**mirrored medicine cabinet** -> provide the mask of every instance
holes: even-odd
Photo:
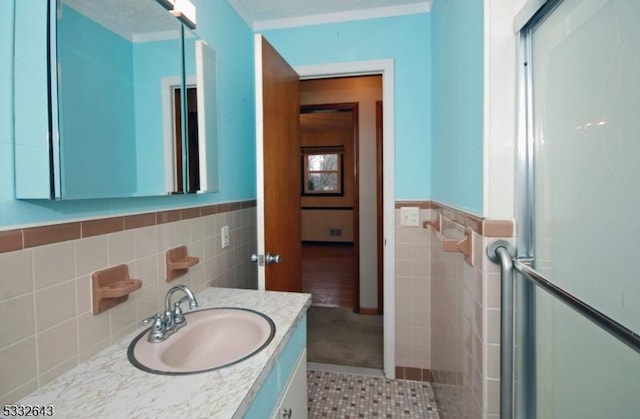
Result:
[[[187,193],[214,192],[218,190],[217,116],[216,67],[215,52],[190,29],[154,0],[51,0],[47,2],[16,2],[15,63],[15,146],[16,198],[21,199],[84,199],[152,196]]]

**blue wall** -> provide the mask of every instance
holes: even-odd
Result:
[[[395,108],[396,200],[433,199],[455,207],[478,213],[482,213],[483,161],[483,2],[460,3],[435,0],[432,13],[266,31],[265,36],[293,66],[385,59],[393,59],[395,63]],[[220,192],[206,195],[67,201],[19,201],[14,199],[12,100],[12,37],[14,1],[0,1],[0,92],[0,169],[0,228],[43,222],[57,221],[113,214],[255,199],[255,100],[253,67],[253,33],[225,1],[195,0],[198,11],[198,34],[217,52],[219,109]]]
[[[13,157],[14,153],[13,136],[13,68],[12,64],[13,56],[13,30],[14,8],[13,1],[0,1],[0,8],[0,227],[2,226],[3,212],[3,206],[1,202],[13,196],[14,190],[14,174]]]
[[[216,51],[218,85],[218,148],[220,156],[219,165],[221,195],[254,199],[256,195],[255,122],[255,90],[253,32],[233,10],[226,0],[193,0],[197,7],[198,19],[198,28],[196,32]]]
[[[220,113],[219,119],[220,193],[200,195],[68,201],[15,200],[13,153],[13,91],[12,49],[14,1],[0,1],[0,229],[36,223],[60,221],[114,214],[136,212],[252,199],[256,197],[255,176],[255,103],[253,61],[253,33],[226,1],[197,0],[199,33],[217,52]]]
[[[181,53],[181,43],[180,39],[152,42],[141,42],[133,43],[133,69],[135,113],[135,126],[137,169],[137,191],[139,196],[159,194],[165,190],[165,155],[163,122],[167,116],[163,114],[162,92],[160,88],[163,77],[173,77],[178,80],[182,72],[182,62],[179,58]]]
[[[136,175],[134,91],[132,43],[101,26],[65,5],[58,27],[58,61],[61,67],[59,90],[60,135],[63,139],[60,150],[62,195],[68,198],[118,196],[132,196],[136,191]]]
[[[431,39],[431,16],[423,14],[301,27],[266,31],[264,36],[292,66],[386,59],[395,59],[395,189],[396,199],[429,199],[431,194],[431,174],[430,170],[431,154]]]
[[[483,208],[483,1],[462,2],[458,1],[436,0],[431,11],[433,27],[432,38],[433,85],[432,168],[432,199],[454,207],[482,214]]]

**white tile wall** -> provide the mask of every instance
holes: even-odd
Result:
[[[430,265],[431,242],[429,230],[422,228],[422,221],[431,220],[431,210],[420,209],[420,227],[406,227],[400,225],[400,210],[396,209],[395,214],[396,226],[396,277],[395,290],[396,298],[395,302],[396,308],[396,366],[431,369],[431,318],[430,295],[431,291],[430,272]]]
[[[163,307],[165,291],[177,284],[186,284],[196,292],[209,285],[242,288],[257,288],[257,273],[255,265],[249,261],[249,256],[256,246],[256,218],[255,207],[230,212],[59,243],[13,252],[0,254],[0,318],[5,320],[0,323],[0,405],[14,402],[84,361],[101,350],[137,329],[141,321]],[[128,301],[98,315],[92,315],[91,284],[91,273],[121,263],[127,264],[132,278],[142,279],[143,287],[131,294]],[[187,245],[189,254],[200,258],[200,262],[186,274],[169,283],[165,282],[165,250],[183,244]],[[220,229],[224,224],[230,227],[230,247],[222,249],[220,242]]]

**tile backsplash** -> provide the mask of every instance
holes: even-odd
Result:
[[[161,309],[166,291],[175,284],[185,284],[198,291],[209,285],[237,288],[257,288],[257,269],[248,257],[256,248],[256,201],[243,202],[20,229],[0,232],[0,318],[5,319],[0,324],[0,403],[11,403],[32,392],[138,328],[141,320]],[[491,237],[513,237],[513,222],[488,220],[427,201],[397,201],[395,215],[395,281],[396,371],[408,379],[433,380],[438,401],[448,406],[449,416],[456,417],[456,412],[473,417],[495,418],[499,401],[499,270],[487,260],[483,250]],[[98,315],[92,315],[90,277],[93,272],[122,263],[128,264],[131,277],[142,280],[142,288],[131,294],[128,301]],[[438,213],[460,228],[472,228],[476,235],[476,266],[468,267],[461,254],[442,252],[442,237],[421,223],[435,219]],[[170,284],[165,281],[165,251],[186,244],[190,255],[199,257],[200,262]],[[401,206],[420,206],[420,227],[400,226]],[[223,225],[230,227],[230,247],[222,249],[220,233]],[[446,235],[452,233],[445,224]]]
[[[118,227],[119,218],[67,224],[68,229],[52,226],[50,235],[46,235],[47,227],[4,232],[2,237],[11,239],[11,245],[20,249],[11,251],[4,249],[0,255],[0,319],[0,360],[0,404],[11,403],[37,389],[138,328],[142,320],[163,308],[165,292],[175,284],[185,284],[197,292],[210,285],[237,288],[257,288],[257,267],[250,262],[250,254],[256,249],[256,204],[247,203],[216,206],[215,210],[182,211],[183,216],[152,214],[122,217],[122,228]],[[98,315],[92,315],[91,273],[123,262],[128,266],[131,277],[142,280],[142,288],[132,293],[127,301]],[[168,283],[165,279],[165,251],[186,244],[190,256],[196,256],[201,260],[185,274]],[[229,225],[231,246],[222,249],[220,232],[223,225]],[[77,224],[81,227],[79,237],[73,230]]]
[[[473,219],[448,209],[440,210],[443,219],[442,233],[431,232],[431,336],[432,340],[431,367],[434,391],[442,418],[476,418],[497,419],[499,413],[500,393],[500,280],[499,267],[488,259],[485,250],[488,244],[504,233],[503,239],[510,239],[513,232],[513,222],[506,220]],[[473,266],[469,265],[462,254],[455,252],[444,252],[442,241],[452,239],[460,240],[469,228],[473,229]]]

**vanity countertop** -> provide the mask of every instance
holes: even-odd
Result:
[[[18,402],[17,405],[53,405],[56,417],[75,418],[97,417],[102,418],[223,418],[242,417],[274,365],[296,326],[304,315],[311,302],[310,294],[218,288],[208,288],[197,294],[200,308],[219,307],[242,307],[257,310],[269,316],[275,323],[276,331],[273,341],[262,351],[248,359],[235,365],[204,373],[180,376],[157,375],[144,372],[132,366],[127,358],[127,349],[130,342],[143,328],[106,349],[82,364]]]

